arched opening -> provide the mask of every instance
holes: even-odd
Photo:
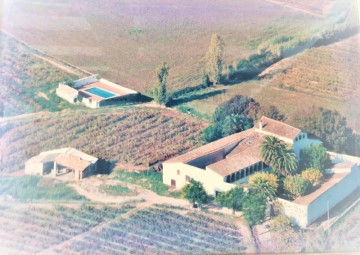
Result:
[[[237,172],[236,175],[236,180],[239,180],[240,178],[240,172]]]
[[[250,175],[249,174],[249,168],[246,168],[246,176]]]
[[[226,178],[226,182],[229,183],[230,183],[230,176],[227,176]]]
[[[258,164],[255,164],[254,167],[254,172],[257,172],[258,170]]]
[[[244,178],[245,172],[245,170],[242,170],[241,173],[241,178]]]
[[[250,168],[250,175],[253,174],[254,169],[252,165]]]
[[[231,176],[231,183],[235,181],[235,175],[234,172]]]

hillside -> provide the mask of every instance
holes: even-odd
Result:
[[[77,77],[77,73],[70,73],[42,59],[42,56],[37,54],[30,49],[4,33],[0,33],[0,96],[0,100],[3,104],[5,109],[4,114],[5,116],[22,114],[46,110],[51,111],[57,111],[68,108],[74,107],[56,96],[55,91],[58,85],[58,82],[67,79],[73,79]]]

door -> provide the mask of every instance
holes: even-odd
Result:
[[[176,182],[173,178],[171,181],[171,187],[176,188]]]

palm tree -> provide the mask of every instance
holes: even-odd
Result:
[[[274,160],[282,143],[281,142],[277,137],[273,136],[266,136],[264,141],[262,142],[261,147],[261,155],[263,159],[263,160],[266,164],[271,165],[273,160]]]
[[[291,175],[295,174],[295,173],[297,169],[297,159],[295,154],[292,149],[288,149],[284,144],[281,149],[279,149],[278,153],[275,158],[273,162],[272,166],[275,170],[276,171],[284,176]]]
[[[297,159],[295,154],[292,149],[287,148],[287,146],[279,139],[273,136],[267,136],[261,145],[261,154],[263,159],[265,163],[269,165],[277,172],[284,176],[294,174],[297,168]]]
[[[251,189],[263,194],[266,197],[270,200],[272,201],[275,199],[276,195],[276,191],[274,187],[269,183],[266,180],[262,179],[258,178],[260,179],[256,179],[250,184],[249,185],[249,189]]]

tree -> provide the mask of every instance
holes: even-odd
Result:
[[[245,96],[238,95],[219,105],[215,110],[214,116],[213,118],[214,122],[221,122],[228,116],[232,114],[238,115],[242,115],[246,116],[249,105],[251,102],[255,102],[255,100],[249,97]]]
[[[185,185],[182,190],[182,197],[187,200],[194,205],[193,206],[194,208],[196,204],[201,208],[203,204],[205,204],[209,202],[210,198],[207,194],[203,186],[200,182],[196,181],[193,179],[191,179],[189,184]]]
[[[237,186],[226,192],[220,193],[216,199],[216,202],[220,205],[229,208],[233,210],[233,214],[235,214],[235,211],[241,211],[244,197],[244,190],[241,186]]]
[[[215,85],[220,82],[222,72],[223,62],[224,47],[224,43],[220,36],[216,34],[212,34],[211,40],[209,48],[206,54],[206,63],[205,68],[206,72],[208,75],[211,82]]]
[[[222,137],[223,137],[251,128],[251,124],[247,118],[243,115],[235,114],[230,114],[232,115],[228,115],[221,124],[222,128],[221,127]]]
[[[344,152],[353,155],[354,152],[347,146],[349,139],[353,139],[353,132],[351,128],[347,127],[347,123],[346,118],[342,116],[339,112],[326,109],[320,107],[318,108],[314,107],[307,110],[300,111],[295,114],[294,119],[294,124],[298,127],[320,138],[324,143],[324,145],[327,149],[342,153]]]
[[[249,190],[243,201],[243,212],[245,220],[246,220],[251,227],[257,224],[261,224],[263,221],[265,217],[266,203],[267,205],[266,197],[261,193],[250,190]]]
[[[302,170],[301,176],[303,179],[308,181],[313,185],[311,186],[315,186],[320,183],[323,177],[323,173],[318,169],[312,168],[310,168],[303,171]]]
[[[166,62],[164,62],[157,68],[156,73],[156,82],[155,86],[153,90],[153,95],[155,102],[160,103],[158,104],[166,105],[167,101],[167,77],[169,73],[169,69],[170,69]]]
[[[301,176],[297,175],[295,176],[287,176],[284,180],[284,186],[285,190],[291,194],[293,198],[296,198],[305,194],[308,189],[309,185],[310,187],[310,182],[302,178]]]
[[[209,143],[219,139],[222,137],[222,129],[220,125],[216,123],[210,125],[206,128],[203,130],[202,135],[205,143]]]
[[[321,145],[310,145],[310,146],[304,149],[300,152],[300,160],[299,165],[301,169],[311,168],[315,168],[320,170],[322,172],[331,165],[331,161],[326,149]]]
[[[297,159],[295,154],[292,150],[287,148],[286,146],[281,140],[274,136],[267,136],[261,145],[261,154],[263,159],[265,163],[269,165],[277,172],[285,176],[290,174],[294,174],[297,169]]]
[[[256,173],[250,177],[248,182],[249,184],[249,189],[251,189],[261,193],[265,195],[268,199],[273,200],[275,199],[278,186],[278,179],[276,175],[269,173]]]

